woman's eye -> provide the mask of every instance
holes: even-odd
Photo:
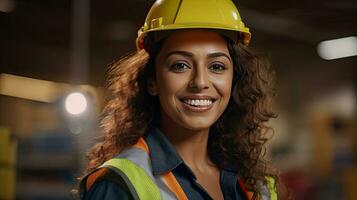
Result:
[[[215,72],[221,72],[225,70],[226,68],[224,65],[220,64],[214,64],[210,66],[210,70],[211,70]]]
[[[171,70],[180,72],[185,70],[189,68],[187,64],[183,63],[176,63],[170,66]]]

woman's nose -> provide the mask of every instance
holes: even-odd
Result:
[[[209,88],[209,78],[207,72],[204,68],[200,68],[202,69],[195,69],[192,75],[189,85],[189,87],[193,89],[200,90]]]

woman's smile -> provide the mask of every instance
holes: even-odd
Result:
[[[181,103],[182,102],[184,108],[190,111],[195,112],[201,113],[210,110],[213,106],[213,105],[216,100],[214,97],[205,95],[192,95],[181,98],[180,99]]]

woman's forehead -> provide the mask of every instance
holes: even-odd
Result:
[[[175,49],[176,50],[187,50],[187,48],[206,48],[206,50],[212,49],[212,50],[216,49],[218,51],[223,51],[228,52],[227,43],[223,36],[217,32],[213,31],[204,30],[196,29],[188,29],[186,30],[176,31],[168,36],[163,45],[163,49],[161,50],[167,51]]]

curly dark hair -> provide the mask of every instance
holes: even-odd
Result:
[[[275,94],[273,83],[274,72],[268,60],[261,57],[252,52],[249,48],[241,44],[236,44],[225,36],[234,67],[232,94],[226,109],[217,121],[211,127],[208,145],[208,152],[211,159],[219,168],[234,167],[239,173],[247,188],[257,194],[257,182],[266,182],[265,176],[270,176],[276,179],[279,197],[284,196],[283,184],[280,184],[278,173],[264,157],[266,143],[271,134],[272,129],[266,125],[267,120],[276,116],[272,110],[272,99]],[[164,41],[164,39],[145,50],[141,50],[128,55],[112,65],[108,73],[108,86],[111,96],[105,107],[101,125],[103,134],[100,142],[95,145],[88,154],[89,162],[87,171],[92,171],[104,162],[137,142],[149,128],[159,126],[160,116],[157,111],[160,105],[158,98],[150,95],[147,90],[147,84],[150,78],[154,76],[155,70],[155,59]]]

